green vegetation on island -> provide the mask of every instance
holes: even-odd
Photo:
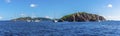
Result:
[[[98,14],[94,14],[83,12],[79,12],[77,13],[66,15],[59,19],[59,22],[67,21],[70,22],[81,22],[94,21],[105,21],[106,19],[102,16],[96,15]]]

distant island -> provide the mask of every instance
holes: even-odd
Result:
[[[95,14],[88,13],[84,12],[77,12],[79,13],[75,13],[67,15],[66,15],[59,19],[53,19],[40,17],[30,18],[32,17],[23,17],[12,19],[14,21],[20,21],[18,20],[23,21],[31,20],[34,21],[38,20],[41,21],[50,21],[57,20],[58,22],[62,22],[66,21],[71,22],[86,22],[91,21],[89,22],[100,21],[105,21],[106,19],[102,16]]]
[[[53,20],[49,18],[37,17],[34,18],[30,17],[21,17],[17,18],[11,20],[13,21],[26,21],[30,20],[34,21],[38,20],[36,21],[49,21]]]
[[[74,22],[85,22],[92,21],[90,22],[97,21],[105,21],[106,19],[102,16],[96,15],[98,14],[94,14],[83,12],[77,12],[79,13],[75,13],[67,15],[66,15],[59,19],[59,22],[65,22],[63,21]]]

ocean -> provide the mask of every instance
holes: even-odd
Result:
[[[45,21],[41,22],[18,22],[4,21],[0,21],[0,36],[120,36],[120,21],[111,21],[97,22],[57,22],[57,23]]]

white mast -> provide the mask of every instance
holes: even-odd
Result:
[[[56,13],[54,11],[54,18],[53,22],[56,22],[54,23],[58,22],[56,19]]]
[[[14,22],[18,20],[16,20],[17,18],[16,12],[15,14],[15,20],[13,17],[14,21],[13,19]]]
[[[98,20],[97,18],[98,22],[101,22],[99,18],[99,16],[97,16]]]

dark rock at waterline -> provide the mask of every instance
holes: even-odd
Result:
[[[65,21],[72,22],[80,22],[93,21],[105,21],[106,19],[102,16],[96,15],[98,14],[94,14],[83,12],[79,12],[77,13],[71,14],[63,16],[60,20],[57,21],[61,22]]]
[[[58,22],[64,22],[64,20],[60,19],[59,18]]]

